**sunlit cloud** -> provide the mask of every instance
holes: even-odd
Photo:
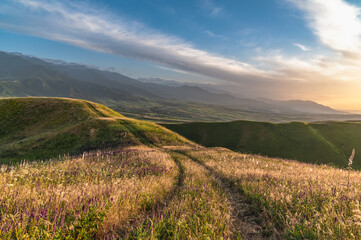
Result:
[[[297,47],[303,51],[310,51],[310,48],[309,48],[304,45],[297,43],[292,44]]]
[[[293,3],[299,8],[305,12],[309,22],[309,26],[322,43],[332,49],[343,53],[347,56],[353,56],[355,53],[360,54],[361,50],[361,31],[360,10],[361,9],[342,0],[287,0]]]

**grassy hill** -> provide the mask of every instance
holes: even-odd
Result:
[[[8,98],[4,99],[0,99],[0,158],[2,163],[10,161],[18,161],[24,159],[32,160],[56,157],[60,154],[74,154],[96,149],[101,149],[122,146],[141,144],[173,145],[176,144],[185,144],[187,141],[181,137],[158,125],[151,123],[127,118],[116,112],[102,105],[83,100],[79,100],[59,98]]]
[[[14,98],[0,100],[0,239],[214,239],[361,239],[360,216],[360,171],[342,170],[332,167],[237,153],[223,148],[203,148],[156,124],[127,118],[101,105],[87,101],[57,98]],[[220,141],[241,135],[248,140],[243,144],[257,145],[260,140],[266,150],[302,154],[311,149],[321,158],[325,154],[330,158],[333,154],[341,158],[351,145],[358,141],[358,123],[276,124],[243,122],[221,124],[224,128],[211,124],[204,133],[207,138],[217,131]],[[83,153],[79,155],[66,156],[48,161],[40,161],[64,153]],[[191,133],[203,128],[203,124],[189,124]],[[33,159],[17,165],[21,159]],[[283,148],[276,148],[277,143],[283,144]],[[238,131],[243,124],[243,133]]]
[[[310,163],[324,163],[342,167],[346,167],[348,163],[348,159],[354,147],[356,151],[353,167],[361,169],[361,156],[357,153],[361,153],[361,123],[357,122],[329,122],[307,123],[296,122],[275,124],[263,122],[239,121],[224,123],[203,123],[169,124],[164,126],[182,135],[191,140],[208,147],[219,146],[242,152],[297,160]]]

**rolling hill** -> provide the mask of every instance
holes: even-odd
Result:
[[[102,105],[84,100],[57,98],[9,98],[0,100],[0,239],[196,239],[359,239],[361,235],[359,225],[360,171],[342,170],[332,167],[237,153],[224,148],[205,148],[191,142],[173,132],[153,123],[130,119]],[[332,146],[337,153],[324,153],[329,157],[334,154],[341,158],[343,150],[358,141],[358,123],[318,123],[308,125],[303,123],[277,124],[244,122],[244,136],[250,144],[260,141],[265,149],[272,149],[278,142],[301,155],[311,148],[320,156]],[[219,129],[217,125],[212,125],[213,129],[224,137],[234,138],[241,123],[232,123],[234,128]],[[291,143],[305,144],[308,140],[308,145],[299,145],[300,153]],[[253,134],[256,138],[252,139],[252,133],[257,128],[258,134]],[[256,140],[257,136],[264,136],[263,140]],[[189,124],[196,132],[196,125]],[[342,132],[347,134],[341,139]]]
[[[0,99],[0,158],[2,163],[18,161],[23,159],[32,160],[47,159],[53,157],[57,157],[61,154],[75,154],[96,149],[103,149],[122,146],[128,146],[140,144],[153,145],[169,145],[186,144],[188,141],[164,128],[158,125],[151,123],[127,118],[116,112],[102,105],[87,101],[81,100],[58,98],[9,98],[5,99]]]
[[[208,147],[224,147],[236,151],[273,157],[278,157],[288,159],[294,159],[303,162],[334,165],[340,167],[346,167],[348,163],[348,159],[351,154],[352,149],[356,149],[356,156],[354,160],[353,167],[361,169],[361,157],[357,153],[361,152],[361,123],[357,122],[322,122],[308,123],[296,122],[275,124],[264,122],[240,121],[235,122],[217,123],[199,123],[171,124],[163,125],[171,130],[176,132],[191,140]]]

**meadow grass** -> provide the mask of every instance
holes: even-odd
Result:
[[[223,149],[205,149],[207,150],[189,151],[188,153],[233,182],[239,189],[241,194],[245,195],[254,206],[254,211],[259,213],[263,221],[264,232],[278,232],[279,236],[290,239],[361,239],[361,214],[360,207],[361,197],[360,193],[361,187],[361,173],[357,171],[339,169],[324,165],[316,165],[278,159],[273,159],[256,156],[239,154]]]
[[[119,229],[124,228],[128,219],[135,216],[145,209],[149,208],[170,191],[174,184],[178,170],[175,164],[167,154],[143,146],[107,151],[101,151],[85,154],[79,158],[48,162],[36,163],[24,163],[18,166],[2,165],[0,176],[0,239],[92,239],[96,236],[100,238],[106,236],[116,237]]]
[[[220,239],[226,239],[231,236],[230,225],[230,206],[222,188],[213,177],[205,168],[183,155],[175,152],[170,155],[184,167],[184,178],[179,186],[179,189],[173,198],[161,208],[156,208],[148,215],[138,218],[133,231],[124,239]]]
[[[361,235],[361,172],[339,169],[324,165],[316,165],[236,153],[226,149],[218,148],[211,149],[186,146],[181,147],[151,148],[143,145],[103,151],[87,152],[80,156],[53,161],[23,163],[19,165],[1,165],[0,172],[0,239],[7,239],[245,239],[252,235],[243,234],[251,221],[262,229],[262,234],[256,238],[301,239],[359,239]],[[249,218],[245,215],[236,215],[231,203],[235,200],[246,201],[247,205],[237,205],[248,208],[247,212],[256,218]],[[231,199],[226,192],[230,188],[236,188],[240,197]],[[243,226],[233,224],[237,217]],[[230,182],[233,186],[227,186],[224,182]]]

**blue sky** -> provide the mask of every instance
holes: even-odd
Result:
[[[157,77],[182,81],[203,82],[212,82],[226,86],[234,92],[246,97],[266,97],[284,99],[308,99],[345,109],[361,109],[361,99],[356,98],[360,86],[361,40],[360,0],[229,0],[225,1],[207,0],[186,0],[180,1],[158,0],[121,0],[115,1],[85,0],[81,1],[9,0],[1,0],[0,5],[0,50],[11,52],[19,52],[44,58],[61,59],[67,61],[99,66],[103,68],[114,68],[124,74],[133,77]]]
[[[312,44],[315,40],[311,32],[305,25],[301,16],[301,12],[290,4],[279,0],[225,1],[216,2],[204,0],[189,1],[139,0],[136,5],[134,0],[123,0],[119,1],[85,1],[89,8],[98,8],[131,21],[135,21],[145,25],[145,27],[165,34],[180,38],[193,44],[196,48],[232,58],[243,60],[249,60],[261,49],[265,50],[281,48],[290,52],[297,52],[301,51],[292,44],[302,39],[303,44]],[[5,51],[16,51],[41,57],[54,58],[106,67],[115,67],[132,75],[145,77],[151,75],[155,77],[163,70],[143,61],[137,61],[127,58],[116,57],[109,55],[70,45],[33,36],[29,33],[25,34],[15,29],[3,27],[0,33],[2,41],[1,49]],[[3,14],[1,20],[5,22],[11,22],[13,16]],[[16,1],[6,1],[8,5],[16,5]],[[180,76],[176,76],[181,80],[185,80]],[[21,19],[16,22],[21,23]]]

